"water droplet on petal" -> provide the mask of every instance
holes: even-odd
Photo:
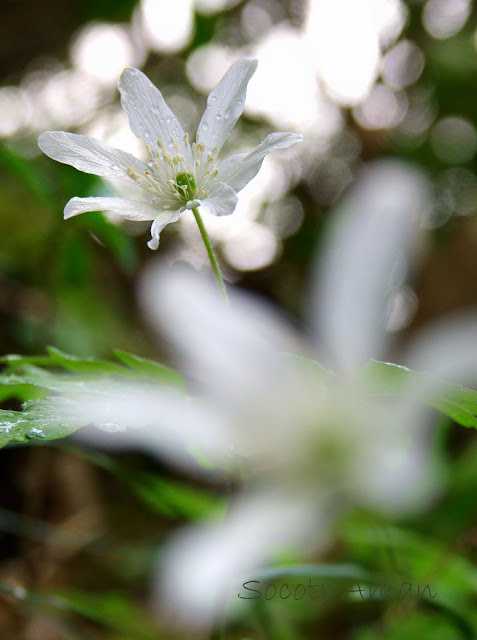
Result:
[[[211,99],[213,102],[217,101],[217,97],[216,95],[212,95],[211,98]]]
[[[231,119],[230,118],[232,114],[232,110],[230,108],[228,109],[227,109],[224,116],[225,120]]]
[[[238,101],[237,99],[237,105],[240,106],[243,104],[243,100],[239,99]]]
[[[172,119],[170,116],[166,118],[166,123],[169,124],[171,123]]]
[[[215,119],[219,121],[220,119],[221,121],[221,114],[216,114],[215,117]]]
[[[112,165],[112,169],[116,171],[117,171],[121,168],[119,166],[115,164],[116,165]]]
[[[208,125],[205,121],[202,126],[202,129],[205,131],[209,130],[208,129]]]

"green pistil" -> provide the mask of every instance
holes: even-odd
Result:
[[[194,178],[190,173],[181,172],[176,176],[175,181],[178,191],[185,200],[193,200],[194,196],[196,185]]]

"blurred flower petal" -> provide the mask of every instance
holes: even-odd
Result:
[[[171,461],[188,467],[191,463],[190,451],[194,449],[222,464],[230,452],[230,436],[224,429],[216,411],[211,411],[207,404],[189,399],[182,393],[156,385],[152,386],[129,384],[110,384],[96,389],[86,388],[84,392],[69,393],[68,398],[76,404],[76,418],[83,421],[84,425],[93,424],[100,428],[77,433],[76,438],[87,441],[91,444],[112,448],[130,448],[139,449],[158,458],[168,457]],[[115,436],[110,432],[123,432]]]
[[[288,369],[280,351],[297,351],[299,344],[288,327],[267,304],[252,299],[247,295],[230,292],[230,306],[225,305],[214,283],[187,269],[164,270],[152,267],[146,274],[142,284],[141,297],[144,310],[152,325],[163,330],[182,355],[190,374],[197,380],[204,381],[219,397],[248,393],[253,385],[257,384],[254,394],[259,395],[262,388],[270,383],[269,379],[272,371],[279,381],[281,370],[285,376]]]
[[[369,166],[362,174],[336,211],[316,276],[312,298],[312,316],[318,336],[333,365],[347,369],[359,366],[370,357],[378,358],[382,355],[386,340],[384,331],[386,302],[392,285],[391,274],[398,260],[409,256],[420,220],[429,201],[428,188],[425,177],[417,170],[395,161],[381,161]]]
[[[323,544],[327,522],[316,520],[316,507],[320,502],[320,496],[281,492],[271,489],[265,492],[255,492],[242,497],[233,503],[223,523],[208,523],[192,529],[185,530],[182,535],[176,536],[164,550],[159,568],[163,589],[159,593],[161,603],[173,618],[176,625],[204,630],[209,627],[216,613],[223,609],[227,598],[235,600],[243,582],[257,579],[256,572],[279,546],[290,545],[296,550],[310,544],[310,531],[313,531],[313,545]]]
[[[425,371],[437,376],[433,383],[429,377],[430,384],[438,388],[442,383],[437,379],[453,381],[463,384],[477,384],[477,312],[473,310],[466,310],[437,320],[423,328],[414,338],[409,345],[405,364],[416,371]]]

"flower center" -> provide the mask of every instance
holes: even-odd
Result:
[[[206,154],[204,144],[197,142],[190,143],[187,132],[183,138],[187,158],[181,154],[179,145],[172,135],[168,147],[175,150],[175,155],[171,155],[162,141],[157,140],[157,148],[146,145],[150,158],[148,162],[149,168],[140,175],[130,167],[126,168],[127,175],[139,186],[144,189],[158,200],[160,207],[164,210],[171,210],[201,198],[207,197],[211,187],[210,183],[217,176],[219,171],[215,161],[219,150],[215,147]]]
[[[185,201],[192,200],[194,197],[196,187],[196,183],[194,178],[192,174],[184,172],[182,172],[176,175],[175,182],[175,188],[177,192],[181,197]]]

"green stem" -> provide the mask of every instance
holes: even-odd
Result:
[[[211,266],[221,293],[225,301],[228,302],[228,298],[225,284],[219,269],[218,263],[202,219],[197,208],[193,208],[192,212],[196,221],[210,261]]]

